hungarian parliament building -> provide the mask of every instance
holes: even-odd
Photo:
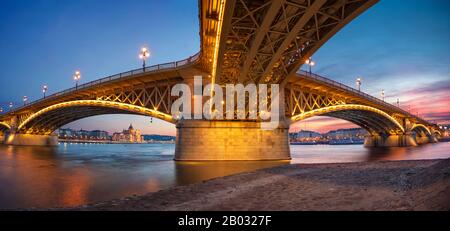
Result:
[[[142,143],[143,141],[143,139],[140,130],[137,130],[133,128],[132,124],[131,123],[127,131],[125,129],[121,132],[119,132],[113,133],[112,137],[112,141],[114,142],[133,143]]]

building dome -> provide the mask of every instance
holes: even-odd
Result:
[[[131,123],[128,129],[131,131],[135,129],[133,127]]]

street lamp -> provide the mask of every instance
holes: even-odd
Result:
[[[398,97],[397,100],[397,107],[400,107],[400,102]]]
[[[312,57],[311,57],[305,61],[305,65],[306,63],[309,67],[309,72],[311,76],[312,73],[312,66],[315,66],[316,63],[312,60]]]
[[[9,109],[11,110],[13,106],[13,103],[11,101],[9,104]]]
[[[73,77],[76,83],[76,90],[78,87],[78,82],[81,78],[81,74],[80,71],[77,70],[74,75]]]
[[[23,96],[23,99],[24,105],[25,107],[27,100],[28,102],[28,97],[27,96]]]
[[[150,53],[147,47],[143,47],[143,49],[142,47],[139,55],[139,58],[143,60],[143,70],[145,73],[146,62],[146,58],[147,60],[150,56]]]
[[[358,87],[358,91],[362,90],[361,89],[360,87],[362,83],[362,79],[361,78],[357,78],[356,80],[356,84]]]
[[[42,90],[44,99],[46,97],[46,93],[48,90],[48,86],[47,85],[43,85]]]
[[[382,89],[381,94],[382,100],[385,101],[385,93],[384,89]]]
[[[0,113],[3,113],[3,108],[0,107]]]

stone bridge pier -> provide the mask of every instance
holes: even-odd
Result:
[[[181,120],[176,124],[177,130],[175,160],[184,161],[193,160],[197,161],[224,160],[291,160],[290,154],[289,139],[288,135],[289,131],[289,125],[281,124],[277,129],[271,130],[262,130],[260,122],[242,121],[224,121],[202,120]]]
[[[58,139],[57,135],[42,135],[26,134],[14,133],[10,133],[10,134],[6,136],[5,141],[4,143],[8,145],[25,146],[57,146],[58,144]]]
[[[431,142],[432,138],[431,139],[431,135],[427,135],[421,132],[415,135],[415,139],[418,145],[426,144]]]
[[[433,129],[420,124],[411,123],[407,118],[402,121],[402,125],[405,131],[403,134],[384,134],[370,135],[366,137],[365,142],[365,147],[401,147],[416,146],[429,143],[434,143],[439,142]]]
[[[57,135],[53,134],[49,135],[24,134],[19,132],[18,129],[18,121],[17,117],[12,117],[10,124],[11,128],[10,127],[9,133],[5,133],[3,136],[4,144],[10,145],[21,146],[57,146],[58,144],[58,139]]]
[[[418,145],[414,138],[411,134],[399,134],[391,135],[393,134],[388,135],[384,134],[379,134],[375,135],[370,135],[365,138],[364,146],[367,147],[403,147],[414,146],[418,146]]]

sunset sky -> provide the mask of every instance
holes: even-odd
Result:
[[[0,0],[0,107],[6,110],[9,101],[19,105],[25,94],[32,100],[42,97],[41,86],[48,83],[50,94],[74,86],[72,75],[75,70],[80,69],[82,73],[81,83],[140,67],[141,63],[136,54],[142,45],[148,45],[152,53],[150,65],[183,59],[199,51],[198,0],[183,1],[175,0],[156,1],[146,0],[116,0],[112,1],[86,0]],[[450,123],[450,13],[450,0],[382,0],[343,29],[319,50],[313,57],[317,64],[313,71],[319,74],[354,87],[356,76],[363,78],[362,90],[379,98],[382,88],[386,93],[386,101],[394,103],[399,98],[402,107],[435,122]],[[149,118],[139,116],[108,115],[83,119],[63,127],[117,131],[127,128],[131,123],[145,134],[175,134],[175,126],[155,119],[151,125]],[[321,132],[353,125],[344,121],[323,117],[295,124],[291,130],[307,129]]]

